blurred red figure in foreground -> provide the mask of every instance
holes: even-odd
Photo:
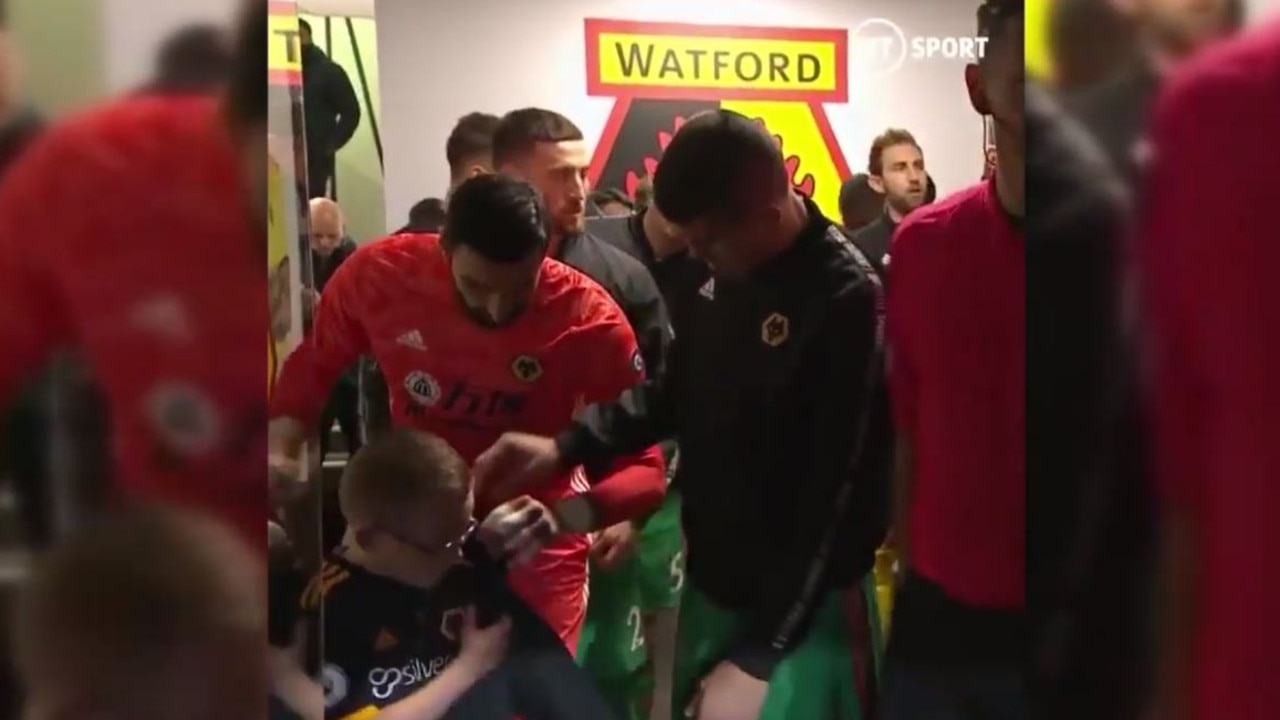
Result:
[[[1275,717],[1280,704],[1280,662],[1274,650],[1280,642],[1280,579],[1280,543],[1275,516],[1280,503],[1280,307],[1273,285],[1280,257],[1274,201],[1280,191],[1280,144],[1265,141],[1232,163],[1232,183],[1204,182],[1205,177],[1221,168],[1223,137],[1265,138],[1276,130],[1280,109],[1280,22],[1206,51],[1171,81],[1157,108],[1151,137],[1155,151],[1140,250],[1153,343],[1152,386],[1155,473],[1163,501],[1167,617],[1159,717],[1198,720],[1258,720]]]
[[[106,401],[115,476],[122,489],[204,509],[240,528],[256,546],[264,546],[263,521],[266,517],[266,392],[261,341],[269,319],[264,275],[266,119],[267,111],[262,75],[266,59],[266,3],[254,1],[247,11],[234,80],[221,100],[141,97],[123,100],[50,128],[9,171],[0,193],[0,402],[10,401],[21,385],[59,350],[74,349],[87,361]]]

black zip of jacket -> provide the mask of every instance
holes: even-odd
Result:
[[[737,283],[714,279],[705,284],[689,314],[689,327],[678,329],[665,374],[630,389],[614,403],[592,406],[556,440],[565,464],[598,463],[672,437],[680,444],[681,458],[676,478],[683,495],[689,581],[718,605],[745,616],[744,635],[728,659],[762,680],[805,635],[815,612],[831,590],[853,587],[871,568],[887,528],[893,438],[883,374],[883,295],[879,278],[863,254],[809,202],[810,221],[792,247],[751,278]]]

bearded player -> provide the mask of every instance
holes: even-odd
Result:
[[[263,267],[267,112],[262,70],[267,60],[266,1],[248,2],[232,81],[220,102],[193,97],[129,97],[62,122],[42,135],[9,171],[0,194],[0,400],[11,401],[19,387],[62,349],[76,349],[92,368],[105,398],[116,483],[125,492],[201,508],[236,525],[256,547],[265,547],[265,404],[262,338],[268,319]]]
[[[360,248],[332,277],[317,309],[314,333],[284,362],[271,409],[272,463],[276,472],[292,472],[333,382],[359,355],[372,354],[387,377],[393,423],[443,436],[469,463],[506,430],[548,431],[569,420],[580,406],[607,397],[643,377],[644,364],[625,316],[601,287],[573,269],[545,257],[550,232],[548,215],[533,187],[504,175],[481,175],[465,182],[452,194],[443,235],[397,235]],[[660,451],[653,447],[610,464],[573,468],[532,491],[532,496],[557,510],[557,525],[566,532],[526,565],[512,572],[512,586],[556,631],[570,649],[575,648],[585,613],[587,533],[651,512],[660,504],[666,483]],[[482,515],[506,499],[480,486],[476,506]]]

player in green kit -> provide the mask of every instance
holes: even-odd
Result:
[[[668,461],[668,490],[662,505],[645,523],[642,529],[638,551],[640,568],[639,589],[644,631],[650,661],[649,666],[652,677],[653,714],[649,716],[651,720],[664,720],[669,717],[675,659],[675,644],[679,605],[684,583],[684,541],[680,524],[681,500],[678,490],[669,484],[678,467],[679,457],[673,443],[669,448],[663,445]]]
[[[588,671],[618,717],[624,720],[647,720],[652,699],[653,676],[645,640],[640,589],[641,565],[639,553],[620,549],[618,558],[608,557],[609,549],[598,555],[599,539],[593,546],[593,558],[591,563],[587,615],[578,648],[578,658],[583,667]],[[615,528],[609,529],[618,533],[640,533],[637,528]]]
[[[619,717],[628,720],[650,720],[653,707],[665,709],[670,702],[670,675],[673,663],[675,614],[684,580],[679,495],[669,490],[662,507],[637,527],[613,527],[593,543],[587,617],[578,651],[579,662],[589,671]],[[668,450],[668,479],[674,475],[677,460],[673,447]],[[635,551],[619,559],[624,546],[635,542]],[[626,533],[636,533],[639,538],[625,538]]]

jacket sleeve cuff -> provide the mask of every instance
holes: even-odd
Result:
[[[555,443],[562,467],[571,468],[586,463],[588,453],[589,435],[581,426],[575,423],[555,437]]]
[[[744,641],[735,646],[726,659],[747,674],[761,681],[768,682],[777,666],[787,656],[785,652],[765,643]]]

